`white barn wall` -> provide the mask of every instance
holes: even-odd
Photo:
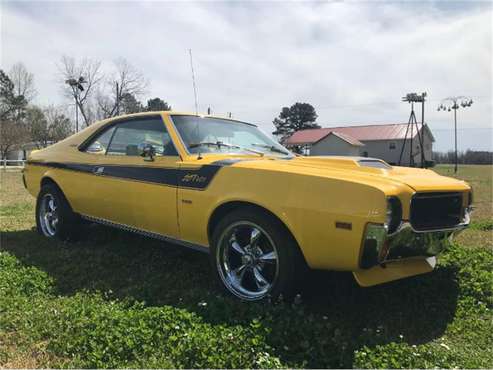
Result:
[[[404,140],[385,140],[363,141],[364,146],[353,146],[335,135],[329,135],[312,146],[310,151],[310,155],[331,155],[354,156],[364,156],[366,151],[368,157],[372,157],[382,159],[389,163],[394,164],[398,163]],[[432,138],[428,131],[429,130],[425,130],[424,138],[425,160],[432,160]],[[408,138],[402,158],[402,165],[410,165],[410,141]],[[414,157],[414,161],[416,165],[421,165],[421,155],[418,152],[420,148],[417,136],[413,141],[414,153],[418,153]],[[395,149],[390,149],[390,143],[395,143]]]
[[[377,141],[364,141],[365,146],[360,148],[360,155],[363,155],[365,151],[367,152],[369,157],[373,157],[382,159],[389,163],[394,164],[398,164],[404,140],[379,140]],[[425,160],[432,160],[432,138],[425,129],[424,141],[425,155]],[[421,156],[419,152],[420,149],[419,140],[417,137],[413,140],[413,152],[418,154],[413,155],[415,164],[421,164]],[[402,165],[410,165],[410,140],[406,140],[406,144],[402,158]],[[395,143],[395,149],[390,149],[390,143]]]

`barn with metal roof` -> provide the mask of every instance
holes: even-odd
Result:
[[[303,130],[297,131],[283,143],[288,147],[301,147],[304,153],[310,155],[340,155],[373,157],[382,159],[391,164],[398,164],[402,149],[404,145],[401,164],[409,166],[412,162],[418,166],[421,162],[421,153],[420,136],[423,142],[424,159],[429,162],[432,158],[432,145],[435,140],[428,126],[419,124],[410,126],[406,123],[399,124],[387,124],[352,126],[334,127]],[[412,139],[412,161],[411,158],[411,137]],[[405,138],[407,138],[404,146]]]

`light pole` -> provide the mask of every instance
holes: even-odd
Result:
[[[69,85],[72,89],[72,93],[74,97],[75,103],[76,127],[76,132],[78,132],[78,108],[80,92],[84,91],[84,88],[82,84],[87,83],[82,75],[78,79],[72,78],[66,80],[65,83]]]
[[[413,130],[413,126],[415,126],[419,144],[420,146],[421,167],[424,168],[425,166],[425,162],[424,147],[423,143],[424,139],[424,106],[427,94],[425,91],[421,94],[413,93],[409,93],[404,97],[402,99],[403,102],[407,102],[411,104],[411,112],[409,120],[407,126],[403,144],[400,155],[398,164],[401,165],[403,155],[409,130],[410,128],[410,156],[409,165],[413,167],[414,165],[413,142],[413,138],[414,134]],[[414,110],[414,103],[422,103],[421,111],[422,115],[421,130],[421,134]]]
[[[454,173],[457,173],[458,167],[458,163],[457,140],[457,111],[460,107],[464,108],[469,107],[473,104],[473,100],[469,97],[463,96],[453,96],[455,97],[450,97],[443,99],[441,103],[436,110],[441,111],[449,111],[454,110],[454,120],[455,142],[455,160]]]

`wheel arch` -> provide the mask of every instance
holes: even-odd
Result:
[[[65,200],[69,206],[71,210],[73,209],[62,188],[61,187],[53,177],[49,175],[46,175],[41,178],[40,187],[40,191],[43,186],[48,185],[52,185],[58,189]]]
[[[263,213],[276,220],[279,224],[290,236],[295,241],[299,251],[306,265],[306,259],[298,241],[296,237],[285,222],[273,212],[265,207],[249,201],[237,200],[232,200],[223,203],[216,207],[209,217],[207,228],[207,233],[210,244],[212,241],[212,236],[215,228],[222,218],[226,216],[227,214],[239,209],[253,209]]]
[[[40,185],[42,187],[46,185],[51,184],[55,186],[61,191],[61,189],[59,185],[57,183],[51,176],[47,175],[45,176],[43,176],[41,180]]]

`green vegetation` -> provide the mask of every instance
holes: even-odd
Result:
[[[470,226],[472,230],[489,231],[493,230],[493,220],[482,220],[475,222],[471,222]]]
[[[313,272],[307,279],[301,302],[245,304],[220,294],[214,285],[206,255],[100,226],[87,226],[86,240],[68,244],[49,241],[34,233],[33,200],[24,192],[19,173],[2,173],[1,206],[0,212],[2,232],[0,252],[0,367],[187,367],[244,367],[261,368],[296,367],[427,368],[434,367],[491,368],[493,364],[493,285],[492,216],[484,208],[490,195],[480,193],[475,189],[479,218],[473,219],[469,240],[477,233],[490,235],[481,239],[483,247],[458,242],[441,257],[437,269],[432,273],[371,288],[359,288],[348,273]],[[474,173],[476,183],[488,182],[479,175],[491,174],[490,167]]]

